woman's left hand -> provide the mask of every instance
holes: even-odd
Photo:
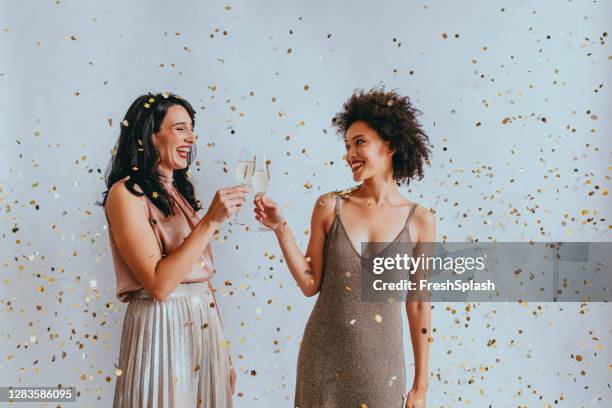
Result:
[[[234,395],[236,379],[236,375],[235,371],[233,367],[230,367],[230,377],[231,389],[232,395]]]
[[[414,387],[407,393],[407,399],[405,404],[405,408],[426,408],[426,394],[427,388],[418,388]]]

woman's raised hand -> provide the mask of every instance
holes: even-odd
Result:
[[[284,224],[284,218],[277,204],[272,200],[264,195],[256,195],[254,200],[255,208],[255,218],[265,226],[272,230],[276,230]]]
[[[214,197],[205,216],[202,218],[214,223],[219,224],[223,223],[231,215],[240,211],[246,201],[246,195],[248,192],[248,186],[239,186],[220,189],[216,192]]]

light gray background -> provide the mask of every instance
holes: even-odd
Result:
[[[267,1],[103,1],[46,1],[0,2],[0,154],[1,166],[0,317],[0,385],[76,385],[81,392],[78,406],[110,406],[115,382],[115,369],[124,307],[114,299],[115,281],[104,215],[95,204],[104,188],[102,178],[125,111],[134,98],[146,91],[173,91],[190,100],[196,108],[200,165],[191,169],[199,194],[207,205],[216,189],[233,183],[222,162],[233,163],[239,146],[248,142],[264,147],[273,163],[270,196],[282,204],[301,246],[305,249],[312,205],[321,193],[354,185],[342,160],[343,145],[330,126],[330,119],[355,88],[385,85],[410,96],[423,113],[421,120],[435,147],[425,179],[401,190],[409,198],[436,210],[439,239],[518,241],[610,241],[610,207],[605,191],[610,187],[610,37],[610,1],[454,1],[432,2],[392,1]],[[610,306],[602,304],[436,304],[434,308],[428,407],[610,406]],[[302,331],[316,298],[303,298],[282,261],[272,234],[228,230],[223,226],[225,240],[213,242],[217,273],[214,279],[227,336],[238,372],[236,407],[292,407],[297,353]],[[405,334],[409,386],[412,378],[412,350]]]

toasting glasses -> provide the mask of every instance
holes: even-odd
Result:
[[[257,197],[258,196],[263,196],[267,190],[270,183],[270,178],[269,163],[265,155],[266,154],[260,154],[258,153],[255,158],[255,165],[253,174],[251,180],[251,184]],[[258,231],[271,231],[270,229],[264,226],[260,219],[259,224]]]
[[[255,165],[255,149],[249,146],[245,146],[241,148],[236,165],[235,172],[235,178],[238,183],[245,186],[249,186],[251,182],[254,173]],[[238,222],[238,213],[236,213],[234,217],[234,223],[240,225],[245,225],[244,223]]]

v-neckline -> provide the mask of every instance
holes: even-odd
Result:
[[[180,192],[179,192],[175,189],[171,190],[173,191],[169,191],[170,195],[174,196],[173,197],[173,200],[182,212],[186,215],[190,217],[196,217],[197,214],[189,204]],[[191,211],[186,211],[184,207],[188,207]]]
[[[412,203],[407,217],[403,227],[396,236],[386,247],[371,258],[365,257],[360,254],[355,247],[350,237],[343,224],[340,213],[339,204],[338,205],[338,210],[336,216],[337,221],[339,224],[350,246],[357,257],[362,260],[371,260],[377,257],[386,251],[389,247],[395,243],[405,230],[407,230],[410,244],[412,241],[410,235],[409,224],[409,220],[412,214],[412,208],[416,203]]]

